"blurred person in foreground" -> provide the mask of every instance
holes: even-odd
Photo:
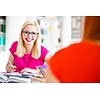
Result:
[[[47,82],[53,82],[70,83],[99,83],[100,81],[100,16],[85,16],[83,22],[82,27],[83,37],[81,41],[77,43],[72,44],[69,46],[58,51],[51,59],[49,64],[49,68],[47,76]]]

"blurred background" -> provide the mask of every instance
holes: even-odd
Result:
[[[0,16],[0,64],[0,71],[5,71],[5,66],[7,62],[9,54],[9,49],[11,45],[13,42],[18,40],[22,24],[27,20],[30,19],[34,19],[38,20],[38,21],[40,25],[42,37],[41,41],[44,46],[50,51],[53,53],[54,53],[60,49],[69,45],[72,43],[74,43],[80,41],[82,36],[81,32],[82,16]]]

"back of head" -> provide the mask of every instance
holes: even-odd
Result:
[[[93,41],[98,40],[100,40],[100,16],[86,16],[85,15],[84,19],[83,23],[84,21],[83,26],[84,24],[83,29],[83,40],[95,40]]]

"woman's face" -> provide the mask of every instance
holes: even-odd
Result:
[[[36,41],[37,37],[38,33],[37,35],[37,30],[35,26],[31,25],[27,25],[23,30],[22,33],[22,37],[25,43],[26,44],[31,45]]]

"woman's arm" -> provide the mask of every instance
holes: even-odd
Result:
[[[46,82],[49,83],[56,83],[60,82],[54,75],[51,70],[50,67],[49,67],[47,71],[47,75]]]
[[[16,66],[13,65],[13,59],[14,59],[12,54],[10,54],[9,57],[6,67],[6,71],[9,72],[15,72],[16,70]]]
[[[50,60],[51,59],[52,55],[49,51],[45,57],[45,60],[48,65]]]
[[[27,68],[22,69],[20,72],[23,73],[34,73],[38,74],[39,73],[37,69],[32,69],[27,67]]]

